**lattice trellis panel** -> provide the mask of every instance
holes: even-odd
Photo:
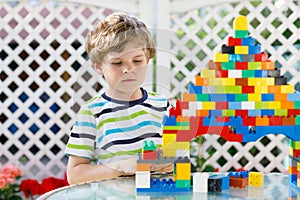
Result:
[[[93,96],[105,86],[105,81],[98,77],[87,59],[84,46],[86,35],[98,18],[106,16],[113,11],[90,5],[52,1],[37,3],[37,1],[7,2],[1,1],[0,6],[0,39],[1,103],[1,125],[0,142],[1,146],[0,163],[19,164],[27,177],[41,179],[50,175],[62,177],[65,171],[67,159],[64,154],[65,147],[75,114],[78,110],[81,103]]]
[[[173,13],[171,17],[172,29],[176,34],[173,34],[171,43],[174,54],[171,58],[172,75],[171,79],[172,89],[172,93],[180,97],[181,92],[186,91],[187,86],[199,72],[220,48],[222,44],[226,43],[228,35],[233,35],[232,23],[234,18],[241,14],[246,15],[248,19],[250,35],[252,35],[262,47],[262,50],[268,52],[271,60],[275,61],[276,67],[281,69],[282,75],[288,77],[289,83],[294,84],[296,89],[300,91],[300,33],[299,29],[300,25],[300,8],[299,1],[285,0],[287,1],[238,1],[234,3],[220,3],[216,5],[201,8],[181,13]],[[206,141],[203,146],[201,154],[204,158],[208,158],[209,152],[215,151],[212,157],[206,162],[223,171],[233,170],[244,166],[247,169],[254,169],[265,172],[274,171],[285,172],[287,166],[285,162],[289,153],[287,139],[281,135],[270,135],[257,142],[245,144],[225,142],[217,136],[205,136]]]

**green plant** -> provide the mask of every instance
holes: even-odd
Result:
[[[13,165],[4,165],[0,170],[0,199],[7,200],[20,200],[22,199],[19,194],[20,192],[19,186],[18,182],[22,175],[22,172],[17,166]]]

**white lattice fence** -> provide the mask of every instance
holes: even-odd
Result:
[[[1,110],[1,125],[0,142],[1,146],[0,163],[9,163],[21,165],[26,177],[34,177],[40,179],[52,175],[62,177],[66,167],[66,158],[64,154],[65,147],[75,114],[78,110],[81,103],[95,95],[97,91],[101,92],[105,82],[96,75],[87,58],[84,46],[86,35],[98,18],[107,16],[112,10],[89,4],[52,1],[3,1],[0,4],[0,32]],[[130,4],[131,8],[136,5]]]
[[[249,33],[262,45],[262,51],[268,52],[271,60],[275,61],[276,67],[281,69],[281,75],[288,77],[289,83],[294,84],[296,89],[300,91],[300,33],[299,29],[300,25],[300,3],[297,1],[285,0],[287,1],[226,1],[230,3],[223,3],[219,0],[217,4],[212,3],[203,2],[206,6],[181,12],[181,4],[185,1],[173,1],[172,7],[176,12],[171,13],[171,28],[173,33],[171,37],[171,51],[174,54],[170,57],[171,61],[171,83],[172,93],[180,98],[181,92],[186,91],[189,83],[194,81],[194,76],[198,74],[201,68],[205,67],[207,62],[212,59],[216,51],[219,51],[221,45],[226,43],[228,35],[233,35],[232,22],[234,18],[240,14],[246,15],[249,22]],[[211,158],[205,163],[220,169],[220,171],[226,171],[239,168],[244,166],[247,169],[254,169],[265,172],[274,171],[278,171],[282,172],[286,171],[286,162],[289,152],[287,140],[283,135],[270,135],[256,142],[246,144],[226,142],[217,136],[205,136],[206,141],[201,149],[201,153],[204,158],[209,158],[209,152],[215,152]]]

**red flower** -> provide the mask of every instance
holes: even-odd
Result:
[[[30,197],[30,196],[39,194],[40,190],[40,185],[37,180],[29,179],[25,180],[23,180],[20,185],[20,189],[24,194],[26,198]]]
[[[42,180],[41,188],[40,193],[41,194],[43,194],[52,190],[65,186],[65,184],[64,179],[60,179],[53,177],[49,177]]]

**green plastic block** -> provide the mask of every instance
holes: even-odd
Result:
[[[190,126],[190,123],[188,122],[176,122],[176,126]]]
[[[242,87],[240,86],[224,86],[225,90],[225,93],[230,94],[241,94],[242,92]]]
[[[175,187],[178,188],[187,188],[191,187],[190,181],[191,182],[190,180],[176,180]]]
[[[298,115],[297,115],[295,120],[295,124],[298,125],[300,125],[300,116]]]
[[[288,112],[287,113],[287,109],[275,109],[274,111],[274,115],[277,116],[287,116]]]
[[[196,101],[209,101],[209,94],[196,94]]]
[[[268,102],[255,102],[255,109],[268,109]]]
[[[163,130],[190,130],[190,126],[164,126]]]
[[[148,144],[148,141],[145,140],[143,144],[143,150],[150,151],[155,151],[156,150],[156,146],[154,142],[154,141],[151,140]]]
[[[293,149],[300,150],[300,142],[294,141],[292,141],[292,146],[291,146]]]
[[[235,110],[222,110],[222,116],[226,116],[230,117],[231,116],[235,116]]]
[[[248,30],[235,30],[234,35],[235,38],[247,38],[248,36]]]
[[[248,62],[248,69],[251,70],[261,70],[262,66],[261,68],[261,62]]]
[[[296,109],[300,108],[300,101],[295,101],[294,104],[294,108],[298,108]]]
[[[255,70],[242,70],[242,78],[248,78],[255,77]]]
[[[222,62],[222,69],[224,70],[228,70],[235,69],[235,62]]]
[[[235,94],[235,101],[238,102],[244,101],[248,101],[248,94]]]

